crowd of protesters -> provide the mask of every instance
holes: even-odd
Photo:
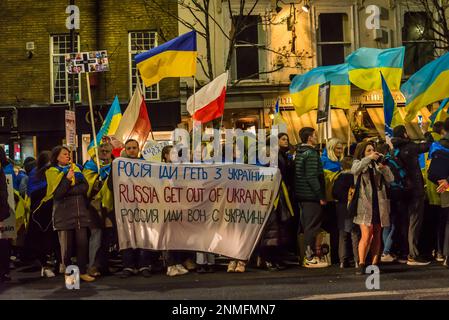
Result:
[[[329,263],[318,239],[323,230],[329,234],[333,261],[338,260],[340,268],[355,268],[357,274],[363,274],[368,265],[397,262],[413,266],[428,265],[433,259],[448,267],[449,248],[449,118],[444,123],[438,122],[433,125],[432,131],[425,134],[425,141],[417,142],[411,140],[404,126],[394,127],[391,144],[372,140],[363,141],[353,146],[346,146],[337,139],[330,139],[321,151],[317,139],[317,132],[308,126],[299,131],[300,144],[292,146],[286,133],[278,134],[279,151],[277,164],[281,174],[281,184],[273,208],[254,253],[254,261],[228,260],[227,272],[245,272],[248,264],[253,262],[258,267],[273,271],[283,270],[288,266],[286,257],[301,257],[300,265],[307,268],[329,267]],[[98,162],[93,159],[81,166],[73,163],[70,150],[62,145],[40,153],[37,159],[27,158],[22,169],[15,167],[0,147],[0,228],[11,214],[15,214],[18,228],[18,240],[0,239],[0,282],[9,280],[10,256],[18,256],[23,263],[37,264],[41,270],[41,276],[48,278],[65,273],[66,267],[75,263],[79,267],[81,280],[91,282],[97,277],[117,272],[122,279],[137,275],[149,278],[162,264],[168,276],[183,275],[193,271],[200,273],[215,272],[215,255],[210,253],[182,251],[155,251],[144,249],[126,249],[119,252],[113,198],[113,180],[110,172],[113,159],[112,145],[103,142],[98,149]],[[133,139],[126,141],[121,156],[132,159],[140,158],[139,142]],[[16,213],[9,207],[6,177],[9,173],[13,178]],[[162,150],[161,162],[170,163],[171,145]],[[121,257],[122,270],[113,270],[110,262],[113,257]],[[66,275],[66,281],[71,281],[70,275]]]

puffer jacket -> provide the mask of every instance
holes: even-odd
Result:
[[[53,201],[53,225],[55,230],[72,230],[90,226],[90,217],[87,205],[87,196],[88,184],[85,179],[76,177],[76,182],[74,186],[72,186],[70,181],[64,176],[55,191]]]
[[[421,167],[419,161],[419,156],[420,154],[428,152],[432,142],[415,143],[409,139],[401,138],[393,138],[392,143],[395,149],[399,149],[399,154],[398,156],[404,165],[404,169],[406,173],[405,184],[405,188],[408,194],[415,196],[425,196],[424,181],[423,176],[421,171]]]
[[[306,201],[318,202],[326,199],[325,192],[324,173],[319,153],[313,146],[302,144],[297,146],[297,151],[295,161],[295,189],[296,199],[299,201]]]

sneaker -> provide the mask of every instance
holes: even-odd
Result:
[[[200,265],[196,270],[196,272],[201,274],[206,273],[208,272],[206,268],[206,265]]]
[[[183,264],[187,270],[191,271],[196,269],[197,267],[196,263],[191,259],[190,258],[186,260]]]
[[[394,262],[396,259],[390,254],[382,254],[381,258],[381,262],[388,263]]]
[[[151,277],[152,273],[151,275],[151,269],[147,267],[146,267],[139,269],[139,273],[144,277],[147,278]]]
[[[265,264],[268,271],[272,272],[279,271],[279,270],[276,266],[276,265],[269,261],[266,261]]]
[[[409,256],[407,261],[407,265],[412,266],[422,266],[429,265],[430,263],[430,261],[428,261],[419,257],[412,258],[414,257]]]
[[[173,277],[174,276],[181,275],[181,274],[177,267],[175,266],[169,266],[167,269],[167,276]]]
[[[408,258],[406,257],[399,257],[397,260],[398,263],[403,264],[407,264],[408,260]]]
[[[235,269],[235,272],[240,273],[244,273],[246,269],[246,263],[243,261],[238,261],[237,265]]]
[[[88,268],[88,271],[87,271],[90,276],[95,277],[99,277],[101,274],[95,266]]]
[[[345,269],[350,267],[350,266],[349,262],[345,261],[346,262],[341,262],[339,266],[341,270],[342,269]]]
[[[86,273],[87,274],[82,274],[80,275],[80,279],[86,282],[91,282],[95,281],[95,278]]]
[[[277,262],[275,264],[276,268],[280,271],[285,270],[287,269],[287,265],[282,261]]]
[[[445,260],[445,258],[443,254],[439,253],[438,253],[435,259],[436,261],[440,262],[444,262]]]
[[[316,256],[315,256],[311,259],[310,260],[305,257],[304,258],[303,263],[303,267],[310,268],[324,268],[329,266],[327,262],[323,261],[322,261]]]
[[[227,270],[228,273],[232,273],[236,271],[235,270],[237,266],[237,261],[233,260],[231,260],[228,265]]]
[[[178,264],[174,266],[176,267],[175,268],[178,270],[179,274],[183,275],[189,273],[189,272],[182,264]]]
[[[120,275],[120,278],[125,279],[131,277],[133,274],[134,276],[134,271],[130,268],[125,268]]]
[[[51,278],[55,277],[55,273],[49,268],[47,267],[43,267],[41,270],[41,277],[46,278]]]

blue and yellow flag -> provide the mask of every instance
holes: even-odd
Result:
[[[350,84],[348,74],[348,64],[341,64],[339,65],[317,67],[302,75],[295,76],[289,88],[293,104],[298,115],[298,117],[318,107],[319,86],[327,81],[331,81],[330,96],[330,106],[346,109],[350,109]]]
[[[393,128],[398,125],[403,124],[399,111],[386,81],[381,71],[381,76],[383,95],[384,114],[385,124],[385,136],[388,142],[390,142],[393,135]]]
[[[406,99],[407,114],[405,120],[409,122],[415,118],[418,111],[430,104],[444,99],[449,97],[449,53],[447,53],[437,59],[427,64],[409,78],[409,80],[402,85],[401,90]]]
[[[449,108],[445,108],[447,109],[445,113],[444,110],[444,109],[447,105],[449,101],[449,98],[447,98],[441,102],[439,108],[429,117],[430,121],[431,119],[430,128],[432,128],[435,122],[441,121],[445,121],[446,118],[449,117]]]
[[[349,65],[349,76],[350,82],[362,89],[367,91],[376,90],[380,90],[382,87],[380,73],[381,71],[388,85],[391,90],[399,90],[402,76],[405,47],[399,47],[397,48],[384,49],[366,48],[361,48],[346,57],[346,61]]]
[[[118,96],[116,96],[110,108],[102,126],[96,137],[97,146],[100,146],[102,138],[106,136],[110,136],[114,135],[118,127],[122,117]],[[94,140],[92,140],[88,147],[88,154],[93,158],[95,155],[94,144]]]
[[[156,84],[162,79],[168,77],[187,77],[194,76],[196,72],[197,46],[195,31],[191,31],[167,42],[146,52],[136,55],[135,60],[141,76],[144,82],[146,87]]]

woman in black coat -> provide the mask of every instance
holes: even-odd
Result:
[[[51,161],[51,166],[46,173],[47,183],[52,184],[51,179],[62,174],[62,177],[57,185],[53,194],[53,228],[57,230],[61,247],[61,255],[65,266],[71,265],[71,258],[75,239],[77,257],[77,263],[80,273],[80,278],[85,281],[94,281],[95,279],[87,274],[88,252],[88,228],[90,224],[89,213],[87,205],[87,196],[88,184],[78,167],[71,163],[70,152],[66,147],[58,146],[52,150]],[[69,276],[66,275],[66,280],[70,282]]]
[[[278,271],[285,268],[281,258],[282,253],[285,253],[287,247],[290,241],[291,227],[293,212],[290,200],[291,199],[289,194],[291,189],[292,183],[291,177],[293,177],[293,163],[288,154],[289,146],[289,139],[287,133],[280,133],[278,136],[279,149],[278,160],[278,165],[282,178],[281,185],[279,189],[279,199],[276,206],[270,215],[265,227],[263,236],[260,245],[260,256],[264,262],[262,267],[266,267],[270,271]]]

